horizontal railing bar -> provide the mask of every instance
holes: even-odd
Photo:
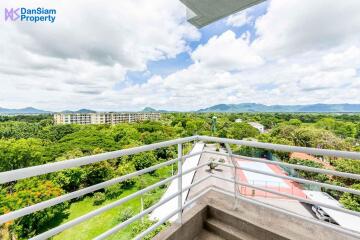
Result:
[[[139,235],[134,238],[136,240],[140,240],[148,234],[152,232],[154,230],[159,226],[164,223],[172,217],[179,212],[183,211],[183,209],[184,209],[192,203],[193,203],[193,201],[189,203],[184,205],[182,208],[175,211],[174,211],[161,220],[157,222],[157,223],[153,225],[143,232],[139,234]],[[208,192],[211,189],[205,189],[207,190],[203,190],[203,192],[197,196],[195,197],[197,198],[193,200],[196,200]]]
[[[353,159],[360,159],[360,153],[354,152],[300,147],[251,141],[202,136],[193,136],[142,146],[73,159],[31,167],[4,172],[0,172],[0,184],[27,178],[66,169],[90,164],[106,160],[139,153],[165,147],[197,140],[240,145],[259,148],[290,152],[300,152],[315,155],[320,155]],[[0,216],[0,224],[4,223],[29,214],[84,195],[140,175],[177,162],[181,158],[177,158],[160,164],[101,183],[70,193],[27,207]],[[211,163],[207,162],[183,172],[181,175],[177,174],[105,206],[75,219],[32,238],[33,239],[46,239],[105,211],[115,207],[140,195],[173,180]],[[346,209],[309,200],[243,182],[218,176],[212,174],[182,189],[182,192],[190,188],[211,177],[249,187],[282,196],[302,202],[325,207],[360,217],[360,213],[352,211]],[[289,167],[306,171],[332,175],[360,180],[360,175],[293,164],[272,161],[238,155],[234,154],[230,154],[230,156],[252,161]],[[339,191],[360,195],[360,191],[338,186],[304,179],[270,173],[249,168],[235,167],[243,170],[290,180],[302,183],[312,184]],[[182,208],[169,215],[136,237],[136,239],[146,235],[196,200],[202,194],[197,194],[199,195],[184,204]],[[187,158],[204,153],[211,153],[229,157],[229,154],[211,151],[204,151],[184,156],[182,158]],[[234,167],[233,165],[217,162],[217,164],[230,167]],[[137,215],[144,214],[139,217],[146,215],[145,210]],[[176,197],[180,194],[176,192]],[[202,193],[206,193],[203,189]]]
[[[31,240],[40,240],[47,239],[63,231],[89,219],[104,212],[120,205],[128,201],[160,186],[176,178],[178,176],[176,175],[175,175],[170,178],[166,179],[134,193],[114,202],[81,216],[73,220],[63,224],[48,231],[38,235],[30,239]]]
[[[81,223],[91,218],[104,212],[120,205],[136,197],[154,189],[171,181],[179,177],[179,175],[175,175],[154,184],[136,192],[121,199],[105,206],[88,213],[68,222],[47,231],[32,238],[30,239],[33,240],[40,240],[49,238],[65,230]],[[204,163],[204,164],[194,167],[183,172],[183,174],[186,174],[199,168],[209,163]]]
[[[360,180],[360,175],[351,173],[337,171],[324,169],[317,168],[300,165],[274,161],[257,158],[244,156],[235,154],[231,154],[232,157],[240,158],[242,160],[247,160],[252,161],[269,164],[277,165],[306,171],[318,173],[332,175],[347,178],[355,179]],[[203,153],[209,153],[216,154],[224,156],[228,156],[228,154],[212,151],[203,151]]]
[[[268,160],[264,160],[257,158],[248,157],[244,157],[240,155],[232,155],[232,156],[244,159],[245,160],[267,163],[276,165],[283,166],[296,169],[301,170],[331,175],[347,178],[355,179],[360,180],[360,175],[351,173],[337,171],[312,167],[305,166],[301,165],[293,164]]]
[[[267,143],[258,142],[254,141],[241,140],[221,138],[216,137],[204,136],[198,136],[197,140],[204,141],[222,143],[226,143],[246,146],[260,148],[273,150],[278,151],[293,152],[297,152],[306,153],[314,155],[320,155],[345,158],[354,159],[360,160],[360,152],[354,152],[334,150],[322,149],[303,147],[292,146],[286,145]]]
[[[311,184],[315,185],[329,189],[336,190],[338,191],[351,193],[356,195],[360,195],[360,191],[358,190],[343,187],[324,183],[314,181],[300,178],[293,177],[282,175],[272,173],[244,167],[236,166],[236,169],[240,169],[246,171],[252,172],[264,175],[271,176],[279,178],[286,179],[306,184]],[[219,162],[216,162],[216,164],[232,168],[234,168],[234,166],[233,165]]]
[[[166,203],[172,199],[180,194],[180,192],[177,192],[159,202],[145,210],[134,216],[126,221],[119,224],[107,231],[95,238],[94,240],[98,240],[105,239],[115,233],[119,231],[123,228],[127,226],[147,214],[154,210],[156,208]],[[188,186],[182,189],[182,193],[183,192],[201,183],[211,177],[212,176],[208,175],[195,182]]]
[[[138,214],[123,222],[119,224],[107,231],[93,239],[96,240],[100,240],[105,239],[113,234],[114,234],[130,224],[141,218],[163,204],[167,203],[169,201],[180,194],[180,192],[176,192],[163,200],[159,202],[147,209],[146,209]]]
[[[0,216],[0,224],[32,213],[55,205],[84,195],[104,188],[115,184],[120,183],[134,177],[147,173],[166,166],[177,162],[180,159],[176,159],[170,160],[139,171],[135,172],[116,178],[82,189],[45,201],[14,211],[8,213]],[[201,152],[197,152],[199,153],[195,153],[183,156],[183,159],[189,158],[193,156],[201,154]]]
[[[187,200],[183,206],[183,210],[188,207],[188,206],[192,204],[207,193],[211,190],[213,189],[209,188],[208,189],[204,189],[199,193],[197,194],[192,198],[188,201]],[[209,177],[211,177],[210,175]]]
[[[312,218],[301,215],[299,213],[286,209],[276,206],[270,204],[265,202],[262,202],[259,200],[252,198],[245,197],[240,195],[241,196],[235,196],[242,201],[252,204],[259,205],[263,207],[283,213],[294,217],[303,219],[322,226],[331,228],[339,232],[349,235],[353,236],[360,239],[360,234],[357,232],[352,231],[345,228],[339,225],[337,225],[321,221],[317,219]],[[213,185],[211,190],[225,194],[231,197],[234,197],[234,195],[232,191],[226,190]]]
[[[17,180],[36,176],[58,171],[61,170],[95,163],[106,160],[113,159],[124,156],[131,155],[160,148],[188,142],[198,139],[194,136],[192,137],[180,138],[178,139],[151,144],[132,148],[98,154],[97,155],[87,156],[69,160],[62,161],[51,163],[30,167],[9,171],[0,173],[0,184],[1,184]]]
[[[252,188],[277,195],[278,195],[303,202],[310,204],[324,207],[332,209],[338,211],[350,214],[356,216],[360,217],[360,212],[356,212],[343,208],[337,207],[320,202],[308,200],[303,198],[297,197],[290,194],[283,193],[254,185],[243,182],[235,181],[234,180],[215,175],[213,173],[212,177],[216,178],[233,183],[234,183]]]
[[[204,195],[211,190],[211,188],[209,189],[203,190],[202,192],[198,194],[181,208],[173,212],[168,215],[163,219],[158,222],[143,232],[138,235],[138,236],[133,239],[137,240],[140,240],[148,234],[152,232],[154,230],[159,226],[164,223],[169,219],[179,212],[183,211],[186,208],[195,201]]]
[[[360,159],[360,153],[354,152],[332,150],[311,148],[291,146],[251,141],[202,136],[193,136],[191,137],[183,138],[157,143],[138,147],[110,152],[68,160],[36,166],[9,171],[0,173],[0,184],[1,184],[17,180],[49,173],[65,169],[89,164],[105,160],[112,159],[123,156],[135,154],[140,152],[153,150],[159,148],[187,142],[195,140],[209,141],[223,143],[227,143],[247,146],[281,151],[294,152],[302,152],[317,155],[331,156],[355,159]]]
[[[6,214],[0,216],[0,224],[29,214],[55,205],[84,195],[104,188],[137,176],[153,171],[157,169],[174,163],[178,161],[178,159],[174,159],[169,161],[162,163],[156,165],[145,169],[122,176],[100,183],[89,187],[72,192],[52,199],[35,204]]]

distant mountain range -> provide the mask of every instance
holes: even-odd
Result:
[[[159,112],[161,113],[170,112],[166,110],[157,110],[153,108],[149,107],[145,107],[141,112]]]
[[[319,113],[338,112],[342,113],[349,112],[360,112],[360,104],[322,104],[300,105],[267,105],[252,103],[243,103],[239,104],[223,104],[215,105],[211,107],[203,109],[198,110],[197,112],[321,112]]]
[[[0,106],[0,114],[46,114],[51,112],[47,111],[46,111],[38,109],[32,107],[28,107],[19,109],[13,109],[1,108]]]
[[[220,104],[212,106],[208,108],[201,109],[194,112],[284,112],[282,113],[291,112],[298,112],[329,113],[343,113],[360,112],[360,104],[321,104],[299,105],[268,105],[252,103],[243,103],[239,104]],[[31,107],[24,108],[18,109],[9,109],[0,107],[0,114],[48,114],[53,113],[50,111],[42,110]],[[62,113],[93,113],[97,111],[86,109],[81,109],[76,111],[72,111],[68,110],[62,111]],[[173,112],[175,111],[157,110],[150,107],[146,107],[140,112]]]
[[[43,110],[38,109],[31,107],[24,108],[18,109],[13,109],[1,108],[0,106],[0,114],[7,114],[11,115],[20,114],[50,114],[54,112]],[[73,111],[67,110],[61,112],[63,113],[92,113],[97,112],[92,110],[86,109],[81,109],[77,111]]]

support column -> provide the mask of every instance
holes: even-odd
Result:
[[[237,209],[238,199],[238,194],[239,190],[236,181],[237,183],[237,165],[235,161],[233,160],[232,151],[230,145],[227,143],[225,143],[225,146],[227,150],[229,157],[229,158],[232,163],[234,167],[234,199],[234,209]]]
[[[178,179],[178,192],[180,192],[180,194],[178,196],[178,209],[182,209],[183,202],[182,201],[182,144],[178,144]],[[182,224],[182,210],[180,210],[179,214],[178,212],[177,222],[180,224]]]

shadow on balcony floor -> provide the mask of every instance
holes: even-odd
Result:
[[[264,204],[260,205],[254,203],[249,200],[239,200],[238,204],[238,208],[234,211],[234,200],[231,196],[212,190],[207,193],[189,208],[185,212],[183,216],[183,225],[173,224],[153,238],[156,240],[201,240],[205,239],[210,240],[283,240],[288,239],[311,240],[354,240],[359,238],[352,236],[338,226],[322,223],[286,212]]]

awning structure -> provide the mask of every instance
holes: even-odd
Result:
[[[325,207],[321,207],[328,215],[340,225],[345,228],[347,228],[356,231],[360,231],[360,217],[355,216],[345,213],[331,209]],[[312,200],[326,204],[333,206],[339,207],[343,207],[342,206],[339,202],[332,198],[328,195],[322,192],[312,191],[304,191],[307,196]]]
[[[198,28],[204,27],[205,26],[220,19],[228,16],[232,14],[240,11],[265,1],[266,0],[179,0],[187,6],[187,20],[192,24]]]

